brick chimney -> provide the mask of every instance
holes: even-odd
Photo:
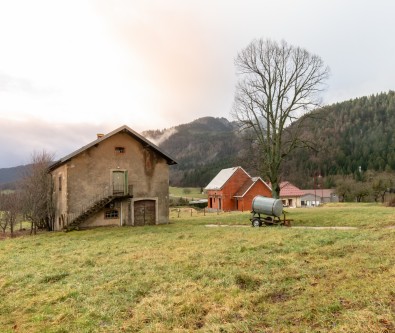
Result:
[[[101,133],[98,133],[97,135],[97,139],[99,139],[103,137],[105,135]]]

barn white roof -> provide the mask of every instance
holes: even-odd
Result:
[[[239,166],[238,167],[234,167],[225,169],[222,169],[212,180],[205,188],[205,190],[220,190],[229,179],[239,168],[242,169],[248,176],[248,174],[244,169]]]

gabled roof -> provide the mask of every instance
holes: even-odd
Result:
[[[121,133],[126,133],[142,144],[144,146],[151,148],[165,159],[169,165],[178,164],[173,158],[166,154],[158,147],[154,144],[136,132],[129,127],[124,125],[97,139],[86,145],[66,156],[55,162],[49,167],[49,171],[51,171],[70,160],[72,158],[78,155],[88,149],[111,137],[116,134]]]
[[[303,191],[298,188],[291,183],[286,181],[287,182],[281,182],[280,185],[280,197],[298,197],[304,195]]]
[[[238,169],[240,169],[247,175],[251,178],[250,176],[242,167],[238,166],[239,167],[235,167],[224,169],[222,169],[212,180],[205,188],[205,190],[218,190],[222,189],[225,184]]]
[[[271,190],[267,183],[263,181],[260,177],[253,177],[249,179],[242,185],[242,187],[235,193],[234,197],[244,197],[249,190],[259,181],[260,181],[270,190]]]

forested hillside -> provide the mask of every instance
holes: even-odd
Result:
[[[305,123],[303,136],[309,143],[310,148],[298,149],[287,157],[282,172],[282,178],[290,181],[302,188],[313,188],[313,178],[314,173],[322,175],[327,187],[331,187],[335,185],[333,180],[335,175],[348,175],[366,171],[383,172],[395,172],[395,92],[389,92],[355,99],[331,105],[314,111],[302,119]],[[253,175],[258,175],[252,162],[253,158],[247,147],[246,143],[238,133],[236,124],[223,118],[205,117],[188,124],[180,125],[170,130],[156,131],[148,131],[143,134],[156,140],[162,138],[158,145],[176,159],[180,164],[171,167],[171,184],[177,186],[206,186],[220,169],[240,165]],[[290,126],[298,126],[297,122]]]
[[[326,187],[334,187],[333,175],[356,175],[360,172],[387,172],[395,175],[395,91],[388,92],[338,103],[314,111],[303,119],[305,124],[303,136],[311,145],[311,149],[299,149],[287,157],[282,172],[282,178],[290,181],[302,188],[309,188],[313,186],[312,177],[315,173],[323,175]],[[205,117],[170,129],[145,131],[142,135],[153,141],[162,149],[176,160],[179,164],[170,167],[170,184],[174,186],[184,186],[205,187],[221,169],[241,165],[254,176],[259,175],[253,166],[254,159],[244,140],[237,132],[237,124],[224,118]],[[3,184],[15,182],[21,175],[21,166],[16,168],[0,169],[0,187],[10,187]]]
[[[27,170],[30,166],[31,165],[22,165],[20,166],[8,168],[1,168],[0,171],[0,190],[5,189],[14,189],[16,185],[16,182],[19,180],[26,174]]]
[[[331,175],[346,175],[369,171],[384,172],[395,172],[395,92],[391,91],[387,93],[383,93],[367,97],[363,97],[331,105],[318,110],[314,111],[307,121],[304,135],[312,144],[313,149],[299,149],[289,156],[284,166],[283,172],[285,177],[301,187],[311,187],[311,178],[314,173],[319,173],[329,180]]]
[[[190,123],[177,126],[171,129],[159,131],[148,131],[141,133],[148,138],[157,143],[162,149],[176,160],[178,164],[170,167],[170,183],[174,186],[184,186],[205,187],[216,174],[223,168],[227,168],[233,166],[237,161],[241,148],[241,143],[237,135],[237,130],[235,124],[224,118],[203,117]]]

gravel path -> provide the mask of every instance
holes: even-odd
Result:
[[[359,228],[355,227],[340,226],[324,227],[304,226],[292,226],[289,228],[302,229],[308,229],[323,230],[327,229],[338,230],[355,230]],[[245,228],[251,228],[251,226],[247,225],[228,225],[220,224],[222,225],[214,224],[209,224],[204,226],[209,227],[226,227]],[[394,226],[390,228],[395,228],[395,226]]]
[[[355,230],[359,229],[358,227],[344,226],[327,226],[329,227],[321,226],[323,227],[315,226],[292,226],[288,228],[301,229],[305,229],[326,230]],[[216,224],[207,224],[206,227],[223,227],[244,228],[250,228],[253,226],[249,225],[236,225]],[[391,226],[387,226],[382,228],[389,229],[395,229],[395,225]]]

